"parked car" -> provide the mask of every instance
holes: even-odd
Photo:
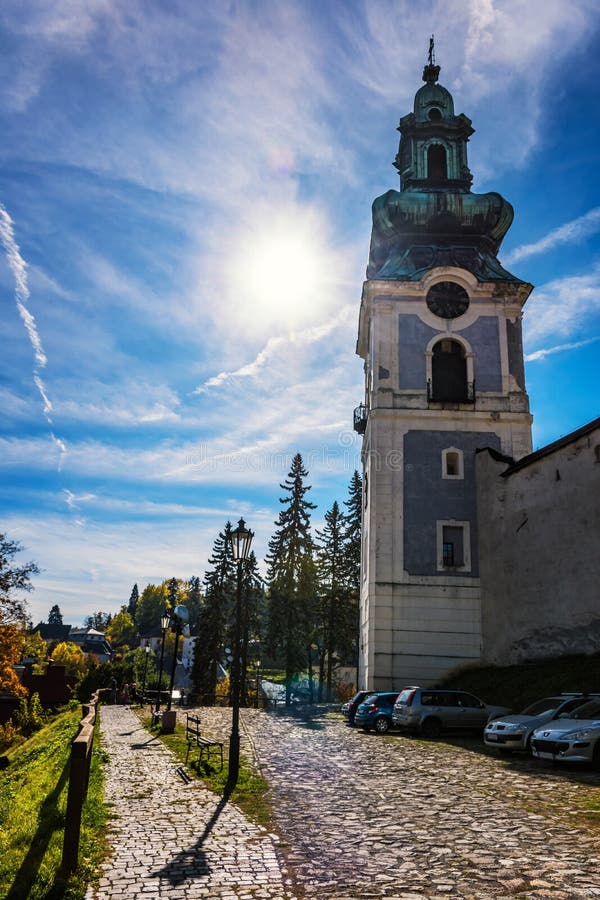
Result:
[[[398,696],[393,709],[393,724],[399,728],[414,731],[428,738],[438,738],[444,730],[478,730],[483,728],[490,719],[509,713],[510,708],[488,705],[473,695],[462,691],[419,688],[404,689]]]
[[[362,701],[373,692],[363,690],[357,691],[351,699],[342,705],[341,710],[349,726],[354,725],[354,720],[357,708]]]
[[[596,697],[581,705],[571,712],[554,719],[534,731],[531,740],[531,746],[534,757],[556,761],[592,763],[595,768],[600,768],[600,697]]]
[[[368,732],[372,727],[380,734],[386,733],[392,725],[392,718],[394,702],[398,696],[398,690],[390,692],[372,692],[359,704],[355,714],[354,724]]]
[[[521,713],[497,718],[487,724],[484,730],[484,742],[487,746],[498,748],[501,752],[508,753],[516,750],[529,751],[532,734],[546,722],[570,713],[590,699],[589,695],[573,693],[543,698],[525,708]]]

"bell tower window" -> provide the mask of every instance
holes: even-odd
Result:
[[[444,339],[434,345],[432,359],[432,400],[439,402],[469,402],[469,393],[467,375],[467,366],[464,349],[456,340]]]
[[[447,179],[447,160],[445,147],[439,144],[433,144],[428,148],[427,159],[428,179],[443,180]]]

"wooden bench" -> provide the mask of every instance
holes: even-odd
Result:
[[[212,740],[201,735],[201,721],[198,716],[187,714],[186,719],[186,739],[187,743],[186,764],[187,764],[190,749],[193,745],[199,749],[199,762],[201,762],[205,753],[209,761],[212,753],[217,752],[220,756],[221,770],[223,767],[223,742]]]

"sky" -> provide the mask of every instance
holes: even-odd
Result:
[[[498,257],[513,273],[535,285],[524,318],[527,387],[534,419],[534,450],[598,416],[598,364],[600,357],[600,5],[594,0],[254,0],[191,3],[172,0],[3,0],[0,10],[0,298],[2,345],[0,360],[0,530],[24,545],[21,561],[35,560],[42,570],[28,599],[31,620],[39,622],[57,602],[67,623],[78,625],[95,610],[117,613],[134,586],[204,574],[214,539],[227,520],[244,519],[255,532],[254,549],[262,560],[278,513],[282,482],[297,451],[305,457],[317,528],[334,500],[344,501],[353,470],[360,467],[360,439],[352,430],[352,410],[363,398],[362,362],[355,354],[359,305],[369,246],[372,200],[399,183],[392,161],[398,149],[398,118],[411,110],[433,32],[441,81],[476,129],[468,147],[474,192],[498,191],[514,205],[516,217]]]

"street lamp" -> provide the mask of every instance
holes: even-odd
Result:
[[[256,672],[256,708],[259,709],[259,701],[260,679],[260,672],[261,660],[257,658],[255,662]]]
[[[161,697],[162,679],[164,655],[164,650],[166,634],[171,618],[170,612],[166,607],[161,617],[161,623],[162,635],[160,661],[157,697],[156,712],[159,712],[161,704]]]
[[[171,710],[172,696],[177,658],[177,650],[179,637],[188,621],[189,615],[187,608],[182,605],[177,605],[173,611],[173,621],[175,625],[175,643],[170,683],[167,705],[167,711]]]
[[[229,748],[229,764],[228,783],[232,788],[237,782],[239,771],[239,748],[240,744],[239,727],[240,683],[240,639],[242,608],[242,566],[249,556],[251,543],[254,536],[253,532],[246,528],[243,518],[238,522],[238,527],[230,532],[233,558],[237,564],[237,586],[234,631],[232,670],[232,727]]]
[[[145,693],[147,672],[149,655],[151,650],[150,646],[146,645],[144,649],[145,651],[145,658],[143,674],[143,680],[141,696],[141,705],[143,708],[145,701]]]

